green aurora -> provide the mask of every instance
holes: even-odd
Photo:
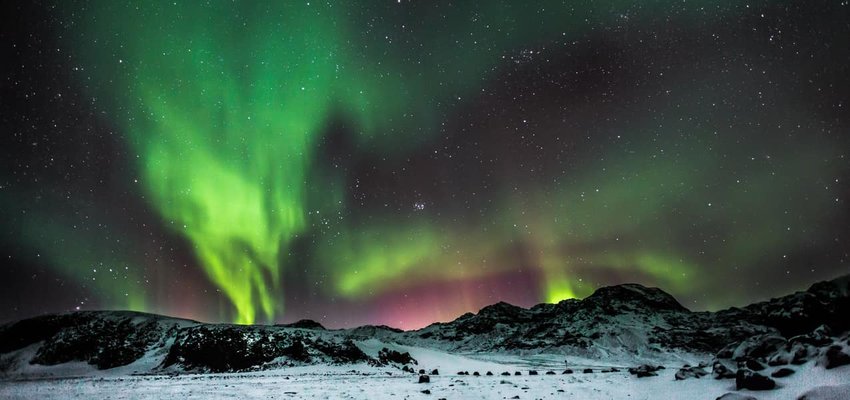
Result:
[[[303,279],[321,283],[321,295],[359,303],[388,291],[483,278],[525,267],[536,271],[541,283],[533,290],[540,301],[553,302],[589,294],[595,287],[588,277],[636,278],[682,294],[719,284],[712,266],[760,265],[767,255],[810,239],[814,233],[799,226],[819,226],[834,217],[835,193],[822,188],[843,173],[843,140],[814,130],[815,119],[792,99],[777,100],[770,115],[754,111],[753,120],[793,125],[806,121],[797,133],[766,144],[762,124],[729,126],[722,116],[738,113],[717,95],[718,77],[669,74],[680,103],[657,98],[645,101],[653,112],[598,126],[599,136],[633,138],[585,153],[588,161],[534,178],[511,171],[493,190],[473,219],[464,216],[469,210],[406,210],[400,215],[381,210],[316,227],[322,216],[350,215],[353,207],[344,172],[328,167],[322,150],[332,125],[342,120],[360,158],[397,163],[417,152],[437,153],[447,115],[471,105],[515,63],[504,58],[591,35],[599,24],[618,24],[629,7],[628,2],[588,2],[569,7],[551,1],[533,9],[504,2],[463,3],[446,14],[414,3],[232,2],[142,2],[133,4],[97,0],[83,10],[73,3],[61,4],[62,14],[80,21],[68,27],[62,41],[94,78],[80,83],[102,106],[128,145],[144,199],[168,228],[189,242],[198,265],[232,305],[232,321],[245,324],[282,318],[288,269],[304,269]],[[728,9],[725,2],[705,1],[682,10],[679,22],[711,23],[701,9]],[[130,282],[129,287],[114,286],[112,298],[133,297],[121,306],[145,310],[145,290]],[[629,25],[651,24],[654,14],[679,3],[660,1],[630,14]],[[540,136],[561,137],[563,128],[551,123],[540,127]],[[508,131],[498,115],[492,124],[469,129]],[[660,125],[656,115],[692,116]],[[305,254],[292,257],[299,241],[308,241]],[[75,269],[54,254],[49,264]],[[37,247],[43,233],[22,240]],[[712,298],[703,307],[728,305]],[[765,65],[765,74],[784,74]],[[747,66],[729,73],[745,75]],[[721,104],[709,113],[707,104]]]

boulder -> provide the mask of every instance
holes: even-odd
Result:
[[[774,353],[787,343],[786,339],[781,336],[773,334],[765,334],[751,337],[741,342],[732,353],[732,360],[743,360],[760,358],[764,358]]]
[[[683,380],[691,378],[694,378],[698,379],[709,374],[702,367],[698,366],[691,366],[685,365],[676,372],[675,376],[675,380]]]
[[[748,359],[744,362],[743,366],[748,369],[755,371],[761,371],[765,369],[765,366],[758,361],[753,359]]]
[[[789,376],[795,373],[795,370],[790,368],[781,368],[771,373],[771,377],[777,378],[781,378]]]
[[[825,354],[824,365],[826,369],[830,369],[845,365],[850,364],[850,356],[845,352],[841,346],[836,345],[828,348]]]
[[[736,378],[736,387],[739,391],[741,389],[758,390],[773,390],[776,386],[775,382],[770,378],[753,371],[743,368],[742,368],[737,371]]]
[[[628,370],[630,374],[634,375],[639,378],[654,376],[657,376],[656,370],[657,371],[664,368],[663,366],[655,366],[647,364],[644,364],[639,366],[630,368]]]
[[[735,371],[733,371],[720,361],[716,360],[713,365],[712,370],[712,374],[715,379],[732,379],[736,377]]]
[[[790,364],[792,359],[793,359],[793,355],[789,351],[785,350],[781,350],[768,357],[767,362],[768,366],[775,366],[786,365]]]
[[[420,375],[418,381],[418,383],[430,383],[430,377],[427,375]]]
[[[792,337],[789,341],[791,343],[804,343],[820,347],[828,345],[832,343],[832,331],[827,325],[821,325],[817,328],[809,333]]]
[[[791,345],[789,352],[792,355],[791,364],[798,365],[804,364],[809,361],[818,354],[817,349],[812,345],[800,342],[796,342]]]

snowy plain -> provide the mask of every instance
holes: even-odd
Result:
[[[676,381],[673,376],[681,363],[670,364],[655,377],[637,378],[621,367],[619,372],[600,372],[602,368],[626,366],[597,364],[590,360],[568,359],[573,374],[564,375],[564,358],[560,355],[536,355],[532,357],[501,355],[496,357],[455,355],[436,350],[406,346],[393,346],[409,352],[419,361],[419,367],[429,372],[438,368],[439,375],[430,374],[430,383],[418,383],[419,375],[404,372],[392,367],[371,367],[366,365],[306,366],[242,373],[212,374],[154,374],[134,372],[134,367],[143,372],[157,357],[142,359],[117,371],[98,371],[83,363],[74,363],[50,367],[40,366],[14,379],[0,380],[0,399],[354,399],[675,399],[715,399],[728,392],[736,392],[734,380],[716,380],[709,377]],[[798,367],[798,373],[782,380],[780,388],[770,391],[753,392],[744,390],[739,392],[760,399],[796,399],[816,387],[823,395],[806,397],[812,399],[850,399],[850,366],[826,370],[812,362]],[[388,344],[376,340],[358,343],[368,354]],[[459,371],[479,372],[482,376],[458,375]],[[593,368],[593,373],[583,373],[583,368]],[[529,375],[530,370],[537,370],[540,375]],[[551,370],[556,375],[546,375]]]

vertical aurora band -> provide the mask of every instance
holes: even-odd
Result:
[[[126,116],[123,128],[137,157],[148,198],[170,226],[190,240],[207,275],[234,305],[237,323],[254,323],[260,312],[270,321],[282,305],[280,252],[305,226],[305,184],[316,138],[331,109],[331,89],[336,83],[337,64],[333,47],[339,36],[330,17],[304,5],[288,5],[272,10],[217,3],[207,7],[167,6],[163,4],[141,5],[137,8],[98,2],[94,21],[112,21],[114,15],[133,15],[125,22],[95,22],[87,28],[114,33],[115,41],[86,47],[80,51],[112,78],[99,83],[100,94],[119,103],[118,117]],[[117,81],[126,87],[126,95],[115,95]],[[241,23],[240,16],[252,23]]]

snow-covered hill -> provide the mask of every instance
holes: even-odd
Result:
[[[329,331],[316,322],[304,320],[286,326],[211,324],[144,313],[107,311],[42,316],[0,326],[0,378],[13,381],[62,377],[196,374],[299,370],[305,368],[340,369],[363,373],[410,374],[431,373],[499,375],[526,369],[563,373],[565,369],[592,373],[625,371],[630,366],[633,376],[659,375],[655,365],[674,367],[676,378],[734,379],[737,387],[773,385],[804,367],[810,371],[840,368],[845,376],[850,362],[850,317],[850,276],[815,284],[809,290],[751,305],[713,313],[689,311],[661,289],[629,284],[602,288],[583,300],[566,300],[556,304],[541,304],[527,309],[500,302],[446,323],[437,323],[416,331],[402,331],[379,325]]]

